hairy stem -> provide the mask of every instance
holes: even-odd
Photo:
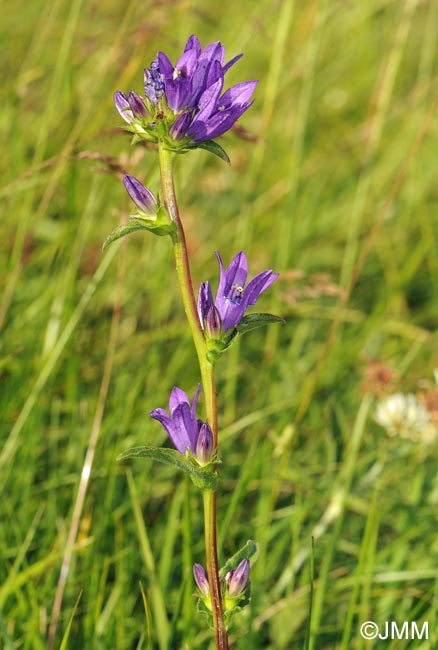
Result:
[[[211,428],[213,436],[213,446],[217,454],[218,435],[216,389],[212,365],[206,358],[207,349],[197,310],[190,270],[186,241],[176,199],[172,168],[172,153],[166,150],[163,146],[159,146],[159,155],[163,201],[172,220],[176,226],[176,230],[172,238],[174,250],[176,269],[185,311],[197,354],[205,400],[207,421]],[[207,568],[212,604],[212,609],[216,643],[217,650],[228,650],[227,636],[223,612],[217,552],[216,523],[216,492],[211,490],[204,490],[204,519]]]

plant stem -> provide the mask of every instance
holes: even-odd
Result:
[[[172,237],[177,274],[185,311],[198,357],[202,383],[205,398],[206,418],[211,428],[213,437],[213,448],[217,454],[218,442],[218,427],[216,390],[212,364],[206,358],[207,348],[202,328],[199,320],[191,275],[185,235],[177,204],[172,169],[172,153],[159,144],[159,157],[163,200],[170,217],[177,227]],[[228,643],[223,611],[217,552],[216,521],[216,492],[211,490],[204,490],[204,520],[207,568],[212,604],[212,610],[216,644],[216,650],[228,650]]]

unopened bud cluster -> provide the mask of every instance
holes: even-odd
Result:
[[[235,609],[238,603],[243,597],[248,584],[250,569],[249,559],[245,558],[237,565],[236,569],[228,571],[223,581],[224,589],[223,599],[225,611],[230,612]],[[199,563],[193,564],[193,571],[194,579],[199,591],[199,596],[207,608],[210,612],[212,607],[208,577],[206,571]]]

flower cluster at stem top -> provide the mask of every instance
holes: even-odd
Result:
[[[252,104],[251,100],[257,81],[240,82],[223,92],[225,74],[235,62],[241,58],[240,54],[224,64],[225,49],[220,42],[210,43],[203,50],[197,37],[193,34],[187,41],[183,53],[174,66],[165,53],[159,52],[156,58],[144,72],[144,97],[131,90],[127,94],[117,91],[114,96],[116,108],[127,124],[126,128],[140,138],[154,142],[163,141],[171,150],[182,151],[195,147],[203,142],[213,140],[228,131],[240,117]]]

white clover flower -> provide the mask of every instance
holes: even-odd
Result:
[[[382,400],[378,403],[374,417],[376,422],[386,429],[387,434],[392,437],[399,435],[401,437],[413,440],[418,440],[423,437],[421,434],[428,429],[430,421],[430,415],[425,406],[418,401],[414,394],[405,395],[401,393],[395,393]]]

